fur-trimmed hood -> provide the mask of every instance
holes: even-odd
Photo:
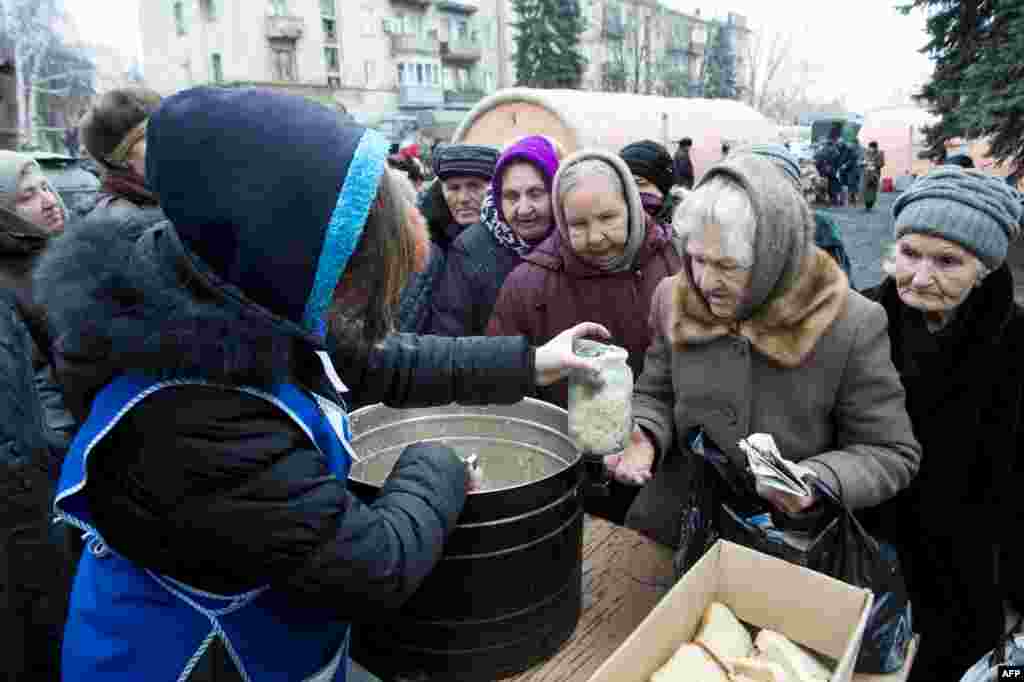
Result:
[[[120,372],[139,372],[158,378],[191,377],[218,383],[269,385],[285,379],[295,371],[296,350],[306,345],[260,306],[207,289],[192,270],[173,227],[157,209],[149,209],[130,221],[87,221],[53,241],[40,260],[35,273],[35,298],[47,311],[57,370],[69,410],[80,420],[86,416],[94,394]]]
[[[675,276],[674,294],[669,327],[672,343],[678,347],[708,343],[725,335],[736,334],[746,337],[757,350],[783,367],[798,367],[807,359],[820,339],[844,310],[850,293],[849,280],[834,259],[818,247],[813,246],[807,253],[793,285],[762,308],[752,317],[742,321],[727,323],[713,315],[685,269]]]

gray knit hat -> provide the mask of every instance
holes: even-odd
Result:
[[[460,144],[446,144],[437,146],[434,152],[434,172],[442,180],[452,177],[461,176],[468,176],[479,177],[489,182],[492,178],[499,155],[498,151],[494,148],[482,145]]]
[[[799,185],[801,181],[801,172],[799,162],[795,156],[784,146],[780,144],[765,143],[752,145],[739,149],[736,153],[743,152],[756,154],[767,158],[783,171],[791,181]]]
[[[942,166],[919,178],[896,201],[892,209],[897,239],[908,233],[917,233],[944,238],[961,246],[976,255],[987,268],[996,269],[1002,265],[1006,257],[1009,244],[1020,236],[1023,207],[1021,194],[999,179],[986,176],[977,171],[964,169],[958,166]]]

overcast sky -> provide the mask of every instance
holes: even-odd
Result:
[[[785,32],[793,36],[795,52],[820,68],[815,75],[814,93],[822,97],[845,95],[850,108],[863,112],[886,104],[894,91],[919,86],[932,71],[930,61],[916,51],[926,42],[923,13],[916,11],[906,18],[895,11],[894,6],[908,0],[695,0],[661,0],[667,5],[691,13],[699,7],[703,16],[723,16],[730,11],[745,15],[751,28]],[[127,55],[139,55],[141,48],[138,25],[138,0],[102,0],[102,10],[97,10],[98,0],[64,0],[85,40],[114,46]],[[343,16],[346,5],[357,4],[359,0],[339,0]],[[265,0],[246,0],[257,4]]]

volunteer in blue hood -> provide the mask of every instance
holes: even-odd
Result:
[[[146,177],[160,196],[168,221],[89,222],[55,242],[35,274],[38,297],[51,306],[55,358],[71,411],[83,422],[66,458],[54,505],[61,518],[85,535],[65,632],[62,675],[65,680],[346,680],[350,619],[403,604],[433,568],[463,506],[469,482],[464,464],[450,447],[418,443],[405,448],[371,506],[347,492],[351,432],[331,354],[387,368],[418,363],[438,367],[427,402],[516,402],[539,381],[555,381],[568,371],[573,335],[607,333],[595,324],[564,333],[559,345],[533,350],[521,339],[503,339],[490,348],[506,348],[488,372],[467,347],[408,345],[408,360],[395,362],[394,344],[381,343],[393,325],[400,290],[425,249],[404,215],[406,206],[385,163],[388,143],[375,132],[341,122],[333,111],[305,99],[262,90],[197,88],[168,97],[147,121]]]

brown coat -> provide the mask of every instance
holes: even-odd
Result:
[[[626,523],[671,546],[678,541],[680,507],[687,491],[689,451],[680,442],[697,425],[741,467],[746,461],[736,443],[749,433],[771,433],[785,458],[805,463],[834,487],[852,508],[877,505],[907,486],[919,468],[921,453],[904,406],[904,391],[891,360],[884,309],[850,289],[846,277],[826,253],[812,246],[791,289],[771,301],[753,317],[730,328],[713,318],[685,270],[661,283],[654,294],[649,322],[653,339],[634,393],[634,415],[638,424],[654,436],[659,460],[653,480],[640,492]]]

